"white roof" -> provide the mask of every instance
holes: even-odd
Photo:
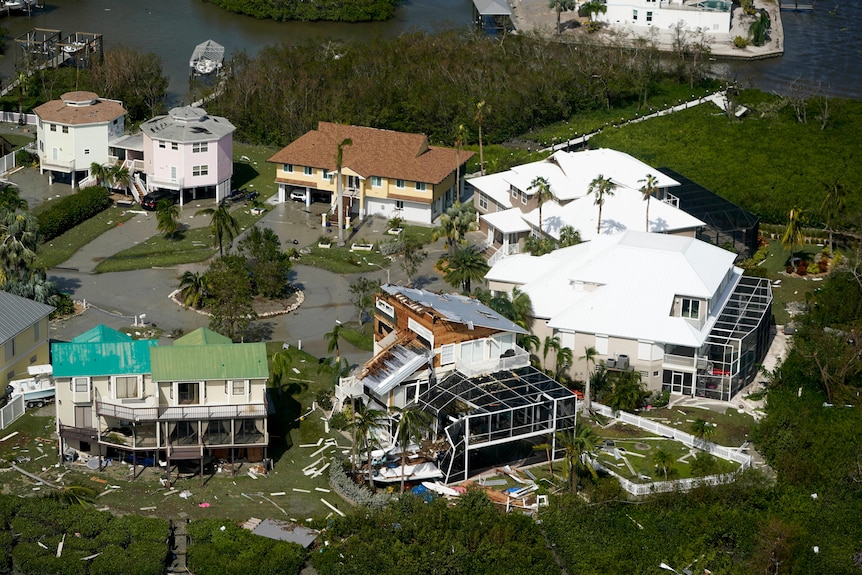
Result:
[[[536,317],[549,318],[548,325],[554,329],[697,347],[703,343],[718,315],[726,297],[740,279],[742,270],[733,266],[735,254],[693,238],[631,231],[554,251],[538,258],[526,255],[504,259],[493,267],[486,278],[519,283],[531,299]],[[675,296],[712,299],[708,317],[701,330],[684,318],[670,316]],[[725,279],[729,279],[721,294],[717,293]]]
[[[517,233],[526,232],[531,229],[523,217],[524,215],[519,208],[509,208],[511,209],[481,215],[480,218],[488,223],[498,230],[504,233]]]
[[[510,195],[508,183],[504,177],[507,172],[485,175],[469,179],[469,183],[474,187],[499,204],[506,206],[509,205],[509,199]]]

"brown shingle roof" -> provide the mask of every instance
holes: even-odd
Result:
[[[100,99],[96,93],[81,91],[63,93],[60,99],[50,101],[35,108],[34,112],[44,121],[69,125],[82,125],[108,122],[125,115],[126,111],[119,101]],[[84,105],[70,105],[74,103],[79,103]]]
[[[332,171],[336,169],[337,144],[349,137],[354,143],[343,148],[342,168],[348,168],[363,177],[376,176],[437,184],[455,170],[458,159],[463,163],[473,156],[473,152],[461,150],[460,157],[455,149],[429,146],[425,135],[399,132],[366,127],[320,122],[317,130],[309,131],[271,157],[268,162],[323,168]]]

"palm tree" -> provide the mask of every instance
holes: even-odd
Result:
[[[539,231],[540,237],[544,235],[544,232],[542,223],[542,208],[544,202],[553,198],[554,196],[551,190],[550,184],[546,177],[538,176],[530,184],[529,190],[536,190],[535,195],[537,202],[539,217]],[[565,0],[551,0],[555,2],[567,1]]]
[[[716,429],[712,424],[701,418],[697,418],[690,424],[690,430],[696,437],[702,441],[711,436],[715,433]]]
[[[282,387],[282,380],[284,376],[288,374],[293,363],[291,355],[286,350],[282,350],[273,355],[272,360],[272,364],[270,370],[270,382],[273,387],[280,390]]]
[[[564,451],[567,475],[570,491],[580,486],[580,477],[586,472],[596,480],[597,473],[590,460],[590,456],[598,449],[601,439],[590,426],[578,421],[574,431],[569,430],[557,433],[557,439]]]
[[[179,295],[183,304],[194,309],[200,309],[207,296],[207,275],[197,272],[185,271],[180,279],[180,288]]]
[[[589,346],[584,349],[585,354],[578,359],[585,360],[587,368],[586,373],[585,382],[584,409],[588,412],[591,408],[591,381],[590,364],[591,362],[595,368],[596,358],[598,353],[594,346]]]
[[[471,294],[471,286],[473,281],[481,281],[490,269],[481,252],[473,246],[458,249],[449,259],[448,266],[444,279],[448,283],[454,287],[461,287],[465,295]]]
[[[96,180],[96,185],[101,185],[105,182],[109,181],[111,177],[111,169],[109,166],[100,164],[96,162],[92,162],[90,166],[90,176]]]
[[[554,475],[552,455],[551,453],[552,447],[551,443],[545,442],[546,443],[536,444],[532,446],[533,451],[545,451],[549,468],[549,472],[552,477]]]
[[[40,239],[37,220],[30,212],[18,212],[8,211],[0,211],[0,287],[12,278],[26,273],[36,258],[36,249]]]
[[[17,75],[19,103],[19,117],[18,122],[20,126],[26,125],[26,119],[24,118],[23,107],[23,99],[26,94],[27,96],[30,76],[26,71],[20,70]]]
[[[439,225],[432,230],[432,241],[436,241],[441,238],[446,238],[449,256],[452,257],[457,247],[463,243],[468,232],[478,229],[478,224],[476,221],[476,216],[475,209],[472,203],[467,203],[463,204],[456,200],[441,216]]]
[[[802,230],[803,214],[802,210],[794,207],[790,211],[788,217],[788,221],[783,235],[781,239],[782,246],[790,251],[790,265],[794,266],[794,258],[793,253],[795,245],[801,245],[804,239]]]
[[[408,454],[407,450],[412,440],[420,440],[424,431],[430,428],[432,417],[430,413],[423,411],[417,407],[408,407],[403,409],[395,408],[401,415],[396,432],[396,439],[401,451],[401,480],[400,491],[404,491],[406,477],[405,472]]]
[[[573,357],[573,351],[568,347],[562,347],[557,351],[555,364],[556,366],[554,379],[559,380],[564,371],[572,365]]]
[[[459,202],[462,196],[462,190],[460,174],[460,168],[461,164],[460,159],[461,150],[468,136],[468,130],[463,124],[459,124],[455,131],[454,137],[455,135],[454,141],[456,149],[456,201]]]
[[[7,211],[12,212],[27,210],[29,206],[27,201],[20,197],[20,193],[18,188],[10,183],[0,183],[0,214]]]
[[[483,126],[486,102],[483,100],[476,104],[476,111],[475,118],[478,128],[478,134],[480,157],[480,174],[485,175],[484,169],[483,146]]]
[[[829,242],[830,250],[834,255],[833,229],[834,231],[836,220],[843,216],[846,205],[846,199],[849,195],[849,189],[837,180],[831,184],[825,186],[826,192],[822,205],[821,210],[823,216],[829,232]]]
[[[589,185],[588,192],[596,197],[594,203],[599,209],[597,227],[597,234],[600,234],[601,228],[601,222],[602,208],[605,201],[605,197],[612,197],[617,186],[610,178],[606,178],[599,174]]]
[[[658,190],[658,181],[656,177],[651,174],[647,174],[645,178],[640,181],[645,183],[640,189],[644,200],[646,201],[646,218],[645,231],[650,232],[649,223],[649,205],[650,199]]]
[[[518,336],[517,341],[518,345],[531,354],[531,362],[532,360],[532,353],[534,350],[538,352],[541,346],[541,342],[539,337],[531,333]]]
[[[336,362],[340,362],[340,352],[339,345],[341,336],[342,338],[341,332],[344,326],[338,321],[330,332],[325,334],[324,336],[327,341],[327,352],[331,354],[334,350],[336,354]]]
[[[622,411],[633,411],[637,409],[643,397],[643,385],[640,371],[628,371],[620,374],[613,383],[613,387],[607,399],[607,403],[615,412]]]
[[[559,247],[569,247],[581,243],[581,237],[579,232],[571,226],[565,226],[560,229],[559,238]]]
[[[666,482],[667,481],[669,474],[673,472],[675,460],[671,454],[662,448],[659,448],[653,455],[652,459],[659,471],[663,473]]]
[[[207,208],[196,212],[196,215],[211,215],[210,229],[218,243],[220,256],[224,256],[224,248],[225,238],[229,248],[233,240],[239,232],[239,224],[230,211],[228,200],[224,199],[219,203],[217,208]]]
[[[354,473],[355,471],[356,451],[358,445],[356,441],[357,437],[361,439],[366,446],[367,452],[368,474],[369,485],[373,487],[372,476],[372,458],[371,453],[374,442],[372,436],[374,431],[385,426],[382,420],[385,416],[385,412],[367,407],[359,407],[354,412],[354,416],[352,425],[354,432],[354,444],[353,448],[354,454]]]
[[[156,207],[157,211],[157,230],[164,233],[166,239],[171,239],[177,231],[179,227],[180,209],[178,205],[174,203],[171,199],[166,198],[159,201]]]
[[[126,193],[132,182],[132,177],[127,167],[126,167],[119,163],[109,168],[109,179],[112,183],[112,188],[121,189]]]
[[[556,24],[557,34],[560,35],[562,30],[561,27],[561,14],[562,12],[576,9],[577,4],[576,0],[550,0],[548,4],[548,8],[553,8],[556,12]]]
[[[338,230],[338,246],[343,247],[345,244],[343,231],[344,225],[343,192],[342,170],[343,156],[343,148],[347,146],[352,146],[353,143],[351,138],[346,138],[338,144],[336,158],[337,184],[337,200]]]
[[[87,486],[72,484],[72,485],[57,487],[55,491],[49,493],[48,497],[58,500],[69,505],[76,505],[86,507],[90,505],[95,501],[96,493],[94,489]]]
[[[543,361],[542,363],[543,369],[546,369],[546,364],[548,352],[552,350],[556,353],[560,352],[561,347],[560,340],[557,336],[546,336],[544,340],[543,347]]]
[[[484,304],[492,309],[523,328],[530,330],[533,320],[533,308],[529,295],[517,288],[513,288],[511,293],[503,293],[497,296],[491,298]]]
[[[594,21],[594,16],[597,14],[605,14],[607,11],[607,7],[605,3],[598,0],[592,0],[582,5],[582,8],[586,9],[588,16],[590,22]]]

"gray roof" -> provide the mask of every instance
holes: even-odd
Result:
[[[197,45],[190,60],[190,66],[194,66],[196,62],[203,59],[207,59],[220,64],[223,62],[224,58],[225,48],[211,39]]]
[[[210,116],[201,108],[186,106],[171,109],[167,115],[158,116],[145,122],[141,125],[141,130],[154,139],[175,142],[202,142],[215,141],[233,132],[235,128],[227,119],[217,116]]]
[[[272,539],[290,542],[299,544],[305,548],[309,547],[319,535],[319,531],[298,524],[272,519],[265,519],[251,531],[252,533]]]
[[[477,326],[525,335],[529,332],[475,299],[457,294],[440,294],[419,289],[414,289],[396,285],[387,284],[381,287],[384,291],[391,295],[399,294],[427,308],[432,309],[443,316],[449,321],[466,325],[470,328]]]
[[[511,16],[512,13],[506,1],[504,0],[473,0],[474,6],[479,14],[485,16],[500,15]]]
[[[0,343],[4,343],[54,311],[54,307],[6,292],[0,290]]]

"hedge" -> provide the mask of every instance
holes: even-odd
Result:
[[[37,214],[37,221],[44,241],[50,240],[62,234],[80,224],[111,206],[110,194],[104,187],[96,186],[82,189],[77,193],[63,198],[51,203],[47,208]]]

